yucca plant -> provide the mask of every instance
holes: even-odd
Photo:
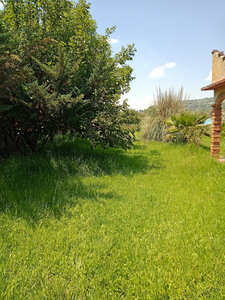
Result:
[[[205,135],[210,136],[209,131],[209,129],[210,125],[204,125],[205,122],[208,117],[208,114],[202,114],[194,112],[187,111],[177,115],[171,115],[170,118],[164,120],[164,122],[169,126],[168,130],[169,132],[166,139],[171,141],[176,140],[180,140],[184,143],[189,143],[194,144],[198,146],[200,142],[203,135]]]

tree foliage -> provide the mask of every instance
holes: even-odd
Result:
[[[119,146],[126,149],[132,146],[134,135],[124,124],[127,120],[120,114],[127,109],[127,103],[120,104],[121,95],[130,90],[130,83],[133,79],[132,69],[126,62],[132,60],[136,50],[133,44],[126,47],[122,47],[120,52],[114,55],[108,40],[110,35],[115,31],[115,27],[106,29],[105,35],[98,35],[96,22],[92,18],[90,12],[90,4],[83,0],[79,0],[76,4],[69,0],[9,0],[4,2],[4,10],[0,15],[0,39],[1,43],[0,52],[0,93],[0,147],[4,147],[9,151],[18,150],[27,146],[34,151],[40,143],[43,147],[47,141],[54,138],[55,133],[71,133],[90,140],[93,147],[99,144],[105,148]]]

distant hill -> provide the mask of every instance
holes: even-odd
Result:
[[[211,106],[214,102],[214,98],[212,97],[210,98],[197,99],[191,100],[185,100],[184,102],[186,109],[193,111],[198,111],[210,113],[212,112],[212,108]]]
[[[192,111],[196,111],[204,113],[208,113],[210,117],[212,114],[212,107],[210,106],[214,103],[214,99],[212,96],[211,98],[207,98],[188,100],[184,100],[184,105],[186,109]],[[145,111],[151,111],[151,108],[152,110],[154,106],[150,106],[148,109],[144,110]],[[222,106],[224,109],[223,111],[225,111],[225,101],[222,104]],[[139,112],[143,112],[144,111],[139,111]]]

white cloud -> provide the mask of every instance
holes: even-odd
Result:
[[[212,81],[212,70],[209,75],[205,80],[206,81]]]
[[[176,66],[177,65],[173,62],[169,63],[168,62],[165,66],[168,68],[172,68]]]
[[[2,9],[4,8],[2,3],[0,3],[0,10],[4,10]]]
[[[160,77],[164,75],[163,73],[164,73],[165,66],[161,67],[154,68],[154,69],[149,75],[149,77]]]
[[[118,43],[119,42],[118,39],[117,39],[112,38],[108,39],[109,43],[114,44],[114,43]]]
[[[176,66],[177,65],[173,62],[169,63],[167,63],[162,67],[158,67],[153,69],[153,70],[149,75],[149,77],[161,77],[165,74],[164,73],[165,68],[172,68]]]

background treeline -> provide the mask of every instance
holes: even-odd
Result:
[[[211,106],[214,102],[214,98],[212,97],[210,98],[195,99],[191,100],[184,100],[184,105],[186,109],[193,111],[203,112],[206,113],[206,111],[209,115],[210,117],[212,114],[212,108]]]
[[[214,98],[212,97],[208,97],[210,98],[193,99],[191,100],[183,99],[183,105],[186,110],[196,112],[208,113],[209,117],[211,117],[212,113],[212,108],[211,106],[214,102]],[[152,106],[150,106],[147,110],[141,111],[139,112],[147,112],[150,110],[152,110]],[[224,103],[222,103],[223,108],[224,107]]]
[[[131,146],[134,139],[134,130],[125,124],[129,123],[127,102],[120,104],[119,100],[122,94],[129,91],[132,78],[132,69],[126,62],[132,59],[136,50],[133,44],[122,48],[120,52],[113,55],[108,39],[110,35],[115,31],[115,27],[106,29],[105,35],[98,35],[96,22],[92,18],[90,12],[90,5],[85,0],[81,0],[76,3],[69,0],[39,0],[21,1],[11,0],[4,3],[4,11],[0,11],[0,149],[6,153],[29,148],[34,151],[38,146],[42,147],[58,133],[65,134],[69,133],[90,140],[92,148],[98,144],[105,148],[121,146],[124,150]]]

